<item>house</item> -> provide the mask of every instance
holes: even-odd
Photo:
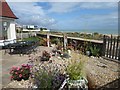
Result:
[[[35,25],[23,25],[23,30],[21,31],[40,31],[39,27]]]
[[[15,19],[18,19],[12,11],[9,6],[5,0],[0,0],[0,10],[1,8],[0,13],[0,46],[4,46],[4,41],[8,41],[8,43],[13,43],[13,40],[17,39],[16,38],[15,23]]]

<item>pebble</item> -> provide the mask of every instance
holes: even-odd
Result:
[[[111,61],[104,61],[104,59],[100,57],[101,58],[98,58],[91,56],[86,64],[87,71],[89,71],[89,75],[91,78],[92,80],[92,77],[95,83],[95,86],[99,87],[108,83],[118,78],[120,77],[116,75],[118,74],[118,73],[115,66],[119,63],[111,63]],[[63,70],[63,68],[67,66],[69,59],[67,59],[63,60],[62,58],[58,57],[52,57],[52,62],[50,63],[46,62],[42,63],[43,62],[39,63],[35,63],[37,64],[36,67],[46,66],[48,69],[53,68],[53,69],[57,67],[58,69]],[[5,87],[14,88],[29,88],[27,87],[32,86],[35,88],[37,88],[37,86],[34,86],[33,85],[33,84],[29,82],[29,80],[24,81],[25,80],[20,81],[13,81]],[[100,63],[101,59],[103,63]],[[65,72],[63,71],[63,73],[67,73]],[[39,69],[38,67],[37,69]]]

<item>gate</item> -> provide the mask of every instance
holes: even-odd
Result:
[[[104,34],[103,41],[103,55],[104,57],[109,59],[116,60],[120,61],[120,36],[114,37],[111,35],[111,37],[105,36]]]

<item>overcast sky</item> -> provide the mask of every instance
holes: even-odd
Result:
[[[116,2],[8,2],[8,3],[15,14],[19,19],[18,18],[17,22],[22,25],[27,25],[31,24],[32,25],[36,25],[49,28],[50,29],[69,30],[83,30],[81,29],[88,30],[113,30],[117,31],[118,29],[118,3]]]

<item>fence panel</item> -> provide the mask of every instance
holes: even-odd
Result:
[[[104,36],[103,41],[103,56],[110,59],[119,60],[120,62],[120,36],[117,36],[117,38],[112,36],[111,34],[111,37]]]

